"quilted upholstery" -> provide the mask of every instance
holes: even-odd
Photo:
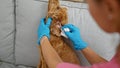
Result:
[[[0,0],[0,60],[3,61],[14,63],[14,53],[13,55],[14,51],[14,35],[15,31],[14,16],[14,4],[13,0]]]

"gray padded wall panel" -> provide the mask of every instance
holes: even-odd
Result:
[[[0,62],[0,68],[17,68],[12,64],[2,62]]]
[[[26,66],[20,65],[16,65],[9,63],[4,62],[0,62],[0,68],[37,68],[35,67]]]
[[[13,53],[14,49],[14,29],[15,31],[14,26],[14,4],[13,0],[0,0],[0,59],[1,61],[12,62],[13,64],[14,60],[14,56],[13,58],[14,54],[13,56],[14,51]]]
[[[39,22],[39,19],[43,17],[44,14],[47,14],[41,10],[41,8],[45,9],[43,7],[45,3],[41,3],[31,0],[17,0],[17,17],[16,15],[17,19],[16,26],[17,26],[16,31],[17,29],[16,38],[16,63],[18,64],[22,64],[32,66],[37,66],[37,65],[39,62],[39,49],[36,47],[38,46],[37,43],[37,30]]]
[[[19,65],[15,67],[18,68],[35,68],[37,67],[33,67],[27,66]]]
[[[33,66],[36,66],[39,61],[39,55],[37,45],[36,43],[37,39],[37,30],[40,18],[45,17],[45,16],[47,12],[47,2],[45,0],[33,1],[35,0],[17,0],[17,27],[16,44],[16,56],[17,64],[21,64]],[[83,39],[87,42],[90,47],[103,57],[107,59],[108,60],[110,60],[113,56],[115,52],[115,49],[118,43],[119,36],[115,34],[113,35],[107,34],[98,27],[98,25],[96,25],[94,21],[90,15],[88,11],[87,5],[85,4],[69,2],[62,1],[61,4],[64,6],[68,7],[69,24],[70,23],[71,23],[79,27],[81,31],[81,35]],[[80,54],[80,57],[82,61],[82,65],[90,65],[86,62],[88,61]]]

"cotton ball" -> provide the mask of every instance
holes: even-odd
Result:
[[[66,32],[70,32],[70,29],[68,28],[64,28],[65,33]]]

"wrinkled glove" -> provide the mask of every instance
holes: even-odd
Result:
[[[40,20],[40,24],[38,28],[38,43],[40,46],[40,41],[43,36],[47,36],[48,39],[50,39],[50,29],[49,28],[51,24],[52,20],[53,19],[49,18],[48,19],[46,23],[45,25],[45,18],[43,18]]]
[[[80,31],[79,28],[78,28],[71,24],[67,24],[63,26],[62,29],[70,40],[71,40],[73,44],[75,49],[77,50],[81,50],[87,47],[87,45],[82,39],[80,35]],[[68,28],[69,28],[70,31],[66,31],[63,29]]]

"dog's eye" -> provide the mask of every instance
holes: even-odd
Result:
[[[57,9],[60,9],[60,7],[57,7]]]

